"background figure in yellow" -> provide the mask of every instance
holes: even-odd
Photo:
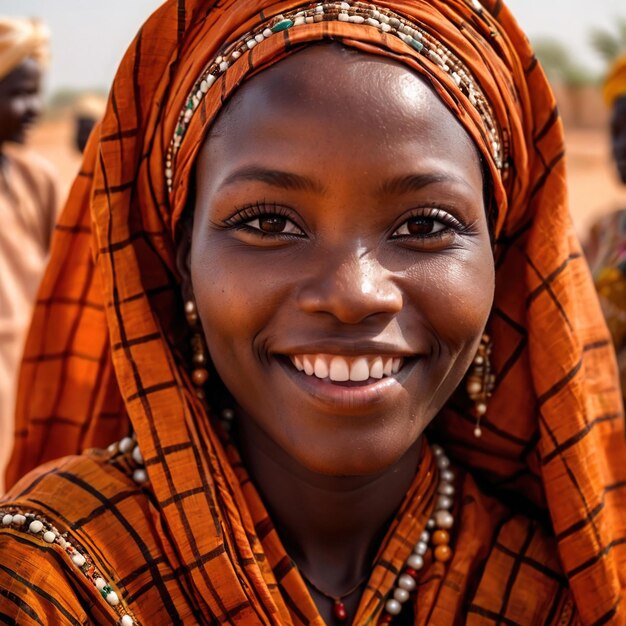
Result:
[[[15,389],[25,334],[29,324],[36,291],[46,262],[58,204],[56,180],[51,166],[41,158],[22,146],[27,128],[34,123],[41,111],[42,104],[40,91],[42,74],[48,55],[48,29],[36,19],[10,19],[0,17],[0,479],[0,494],[4,491],[3,471],[11,449],[13,434]]]

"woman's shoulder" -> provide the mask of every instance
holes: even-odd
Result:
[[[41,466],[20,480],[0,502],[0,615],[18,624],[52,623],[57,624],[109,623],[129,625],[135,622],[125,609],[124,592],[117,584],[137,557],[128,544],[133,531],[139,532],[146,547],[156,552],[155,541],[150,541],[153,512],[148,494],[133,477],[132,450],[128,456],[105,451],[92,450],[80,456],[68,457]]]
[[[559,559],[557,544],[548,520],[529,506],[514,506],[480,488],[471,476],[467,475],[462,478],[457,528],[456,553],[447,575],[448,580],[462,580],[465,589],[463,611],[469,623],[491,620],[499,623],[548,625],[577,623],[575,605]]]

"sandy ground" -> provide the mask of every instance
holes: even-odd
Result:
[[[601,130],[584,130],[569,128],[566,132],[566,143],[569,184],[570,207],[574,222],[579,236],[584,237],[589,226],[595,218],[618,207],[626,208],[626,187],[619,184],[612,167],[606,133]],[[72,127],[70,118],[63,118],[56,120],[42,121],[32,132],[28,144],[54,163],[60,174],[64,191],[68,191],[74,176],[80,167],[80,157],[72,147]]]

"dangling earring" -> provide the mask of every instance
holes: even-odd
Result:
[[[487,411],[487,403],[492,393],[495,381],[495,377],[491,371],[490,355],[492,346],[490,337],[486,334],[483,334],[467,379],[466,387],[468,395],[474,403],[473,412],[476,419],[476,425],[474,431],[474,436],[479,439],[482,435],[480,421]]]
[[[208,369],[206,369],[207,361],[207,353],[203,338],[198,326],[198,316],[196,306],[194,300],[188,300],[185,304],[185,312],[188,324],[194,332],[191,338],[192,356],[193,367],[191,379],[193,383],[197,388],[197,394],[200,399],[205,399],[205,394],[203,388],[209,377]]]
[[[185,302],[185,313],[189,327],[193,330],[191,340],[193,369],[191,377],[192,381],[196,388],[196,394],[199,399],[203,400],[207,400],[204,386],[209,378],[209,373],[207,368],[208,362],[208,353],[202,331],[198,322],[198,315],[196,305],[192,299]],[[226,407],[221,409],[220,414],[222,425],[227,432],[231,430],[231,426],[234,419],[234,409]]]

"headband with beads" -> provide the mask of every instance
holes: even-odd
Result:
[[[165,175],[168,191],[172,192],[175,160],[190,120],[211,87],[242,55],[264,40],[278,33],[302,25],[325,21],[336,21],[369,26],[389,35],[394,35],[451,76],[457,87],[469,100],[483,121],[488,132],[489,147],[497,169],[506,169],[506,147],[491,108],[483,92],[469,70],[454,53],[429,33],[392,11],[375,5],[356,1],[350,2],[336,2],[315,3],[279,15],[267,21],[230,44],[214,59],[210,62],[196,82],[178,119],[174,135],[166,152]],[[479,13],[484,12],[479,0],[470,0],[473,7]]]

